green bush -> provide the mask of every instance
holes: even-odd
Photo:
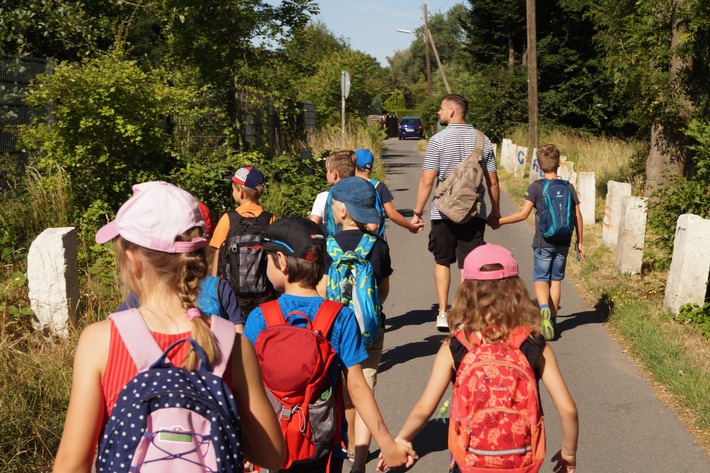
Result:
[[[668,170],[668,186],[656,189],[649,202],[649,226],[656,234],[650,242],[661,251],[662,255],[656,260],[656,265],[661,268],[669,267],[671,259],[677,221],[678,217],[683,214],[694,214],[704,218],[710,218],[710,124],[693,121],[685,132],[694,141],[689,147],[693,152],[688,165],[690,172],[688,177],[674,175]]]

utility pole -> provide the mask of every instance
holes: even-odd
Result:
[[[529,151],[529,156],[532,156],[533,150],[538,148],[538,141],[539,137],[538,126],[538,90],[536,36],[536,7],[535,0],[526,0],[527,18],[527,57],[528,79],[529,119],[530,144]]]
[[[432,88],[431,74],[428,36],[426,33],[423,37],[425,55],[426,71],[427,89],[428,97],[432,97],[433,93]],[[427,8],[425,3],[423,6],[423,13],[425,24],[426,26],[427,19]]]
[[[435,44],[433,37],[428,27],[428,21],[426,5],[425,3],[423,6],[424,25],[424,29],[425,37],[430,41],[437,63],[440,72],[442,76],[443,83],[448,94],[450,95],[451,91],[443,69],[440,60]]]

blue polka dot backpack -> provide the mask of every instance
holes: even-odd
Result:
[[[243,472],[243,463],[240,422],[234,398],[222,377],[231,353],[235,335],[234,325],[226,319],[211,316],[211,327],[223,356],[211,370],[206,354],[194,339],[188,338],[177,341],[163,352],[155,341],[137,310],[132,309],[110,315],[140,373],[122,389],[100,438],[97,463],[97,472],[177,472]],[[193,371],[173,366],[167,358],[168,353],[180,343],[191,343],[201,361],[199,369]]]

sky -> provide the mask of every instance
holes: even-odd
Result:
[[[436,13],[445,13],[458,3],[466,3],[462,0],[429,0],[424,3],[404,0],[321,0],[316,2],[320,8],[320,14],[315,19],[323,21],[334,35],[348,39],[352,48],[368,54],[376,58],[382,66],[388,66],[387,56],[392,57],[396,51],[407,49],[415,39],[415,35],[397,32],[396,29],[415,30],[423,25],[423,16],[422,5],[426,4],[429,18]]]

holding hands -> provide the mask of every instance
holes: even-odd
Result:
[[[401,452],[405,452],[406,456],[406,462],[391,462],[390,451],[386,456],[383,448],[380,454],[376,469],[378,471],[386,471],[391,468],[402,466],[409,468],[414,465],[415,461],[419,458],[415,451],[413,450],[412,443],[404,440],[399,437],[396,437],[393,446],[397,449]],[[397,460],[402,460],[401,458],[397,458]]]

